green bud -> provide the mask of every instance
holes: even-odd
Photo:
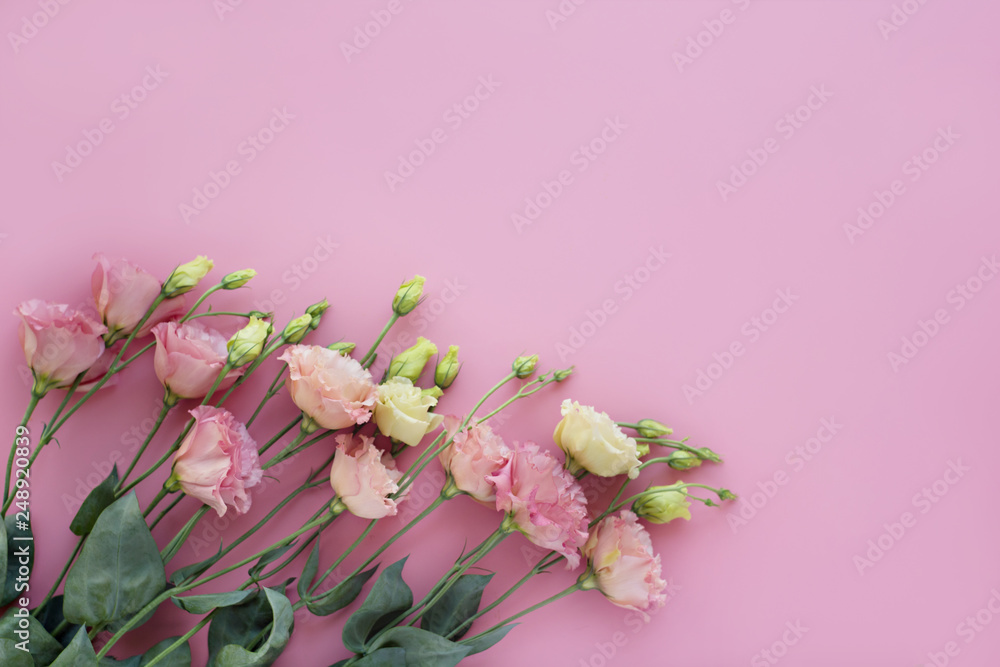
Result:
[[[257,275],[256,271],[252,269],[243,270],[232,272],[223,277],[221,284],[223,289],[228,290],[236,289],[242,287],[248,283],[251,279]]]
[[[641,494],[632,505],[632,509],[639,517],[658,524],[667,523],[679,517],[689,521],[691,517],[689,510],[690,504],[682,490],[683,486],[679,483],[668,486],[654,486],[649,488]]]
[[[438,363],[435,370],[434,382],[436,386],[445,389],[449,388],[456,378],[459,372],[461,365],[458,361],[458,355],[459,347],[455,345],[450,345],[446,354]]]
[[[295,344],[299,343],[312,328],[312,324],[313,316],[306,314],[290,321],[282,333],[282,337],[285,342]]]
[[[251,317],[247,325],[236,333],[227,343],[227,348],[229,352],[227,363],[234,368],[240,367],[253,361],[259,356],[263,349],[267,337],[273,330],[272,326],[266,321]]]
[[[650,419],[643,419],[638,422],[637,432],[640,436],[646,438],[656,438],[673,433],[673,429],[657,421]]]
[[[553,373],[553,377],[556,382],[562,382],[572,374],[574,370],[574,367],[568,367],[570,368],[555,370]]]
[[[421,394],[425,396],[430,396],[436,399],[440,398],[444,393],[442,389],[437,386],[432,387],[421,390]]]
[[[675,470],[682,471],[694,468],[699,466],[703,463],[698,456],[690,452],[682,450],[677,450],[670,454],[667,462],[669,467]]]
[[[522,379],[526,378],[533,374],[536,365],[539,359],[538,355],[524,356],[519,356],[512,365],[512,370],[515,374],[517,378]]]
[[[248,312],[248,316],[253,317],[264,320],[268,320],[273,319],[274,313],[267,313],[257,310],[252,310]]]
[[[404,316],[410,313],[419,303],[422,296],[425,279],[423,276],[417,275],[412,279],[401,284],[392,302],[392,310],[399,316]]]
[[[696,450],[698,453],[699,457],[705,460],[708,460],[714,463],[721,463],[722,461],[721,457],[709,448],[705,447]]]
[[[214,263],[205,256],[198,256],[196,259],[176,267],[162,286],[163,297],[170,298],[192,291],[209,271],[214,267]]]
[[[650,448],[649,443],[641,441],[636,441],[637,458],[641,459],[649,454]]]
[[[312,317],[310,328],[312,330],[316,329],[320,323],[321,317],[329,307],[329,302],[325,298],[321,301],[310,306],[306,309],[306,313]]]
[[[346,342],[337,342],[326,347],[331,350],[338,352],[343,356],[348,356],[352,353],[356,346],[354,343]]]
[[[393,358],[387,371],[386,379],[397,376],[404,377],[415,383],[420,376],[430,358],[439,352],[436,345],[424,337],[419,337],[414,345]]]
[[[725,489],[720,489],[717,493],[718,497],[723,501],[728,501],[735,500],[739,497],[729,490]]]

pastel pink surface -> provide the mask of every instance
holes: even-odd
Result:
[[[250,291],[220,295],[219,306],[274,308],[282,322],[324,296],[333,304],[318,335],[367,345],[382,327],[395,286],[413,273],[428,275],[427,301],[387,339],[387,358],[406,332],[461,345],[465,366],[441,411],[461,414],[525,351],[540,353],[547,368],[576,364],[569,383],[513,409],[500,434],[550,444],[562,397],[593,404],[624,421],[655,417],[727,459],[683,475],[684,480],[729,487],[757,506],[693,507],[693,521],[650,529],[674,595],[648,625],[591,592],[576,595],[530,616],[499,645],[463,665],[773,665],[761,651],[791,666],[932,664],[989,665],[1000,655],[1000,636],[988,604],[1000,589],[1000,536],[987,516],[1000,470],[995,429],[1000,291],[994,261],[1000,242],[994,191],[998,176],[997,4],[989,2],[558,2],[244,3],[220,14],[222,2],[69,3],[43,22],[35,2],[4,3],[0,15],[10,48],[0,60],[4,200],[0,269],[10,309],[28,297],[87,304],[94,251],[127,257],[162,278],[178,263],[206,253],[223,273],[251,266],[259,272]],[[31,495],[38,553],[31,594],[42,597],[71,548],[68,509],[149,426],[162,396],[150,364],[140,364],[80,413],[38,460]],[[474,544],[493,528],[490,511],[459,498],[386,554],[385,564],[412,552],[406,573],[421,594],[467,543]],[[311,452],[262,487],[250,516],[208,525],[177,560],[189,563],[254,521],[325,452]],[[343,614],[319,620],[302,614],[281,665],[327,665],[345,656],[338,637]],[[2,331],[4,421],[12,431],[28,398],[13,317]],[[535,552],[515,536],[489,557],[494,596],[523,572]],[[492,623],[570,584],[574,575],[557,571],[486,617]],[[260,535],[260,546],[298,526],[323,500],[315,493]],[[187,628],[192,620],[177,611],[124,647],[138,650]],[[261,442],[295,413],[281,396],[250,431]],[[362,522],[346,520],[323,537],[324,562],[355,537]],[[271,363],[238,409],[244,419],[279,365]],[[436,492],[430,476],[416,487],[412,507],[424,507]],[[92,149],[68,170],[57,167],[80,142]],[[55,406],[49,397],[31,423],[36,434]],[[247,139],[267,128],[273,141],[257,149]],[[390,519],[374,536],[383,539],[403,524]],[[155,477],[138,495],[147,502],[160,484]],[[141,101],[119,99],[146,81]],[[858,224],[860,206],[876,215]],[[677,479],[662,471],[648,481]]]

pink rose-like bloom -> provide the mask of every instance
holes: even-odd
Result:
[[[347,433],[336,437],[338,444],[331,468],[330,479],[333,490],[351,513],[362,518],[377,519],[397,514],[397,503],[403,498],[392,499],[387,497],[399,490],[397,482],[404,474],[396,468],[394,460],[388,452],[383,452],[375,446],[373,438],[361,435],[353,437]]]
[[[101,337],[107,330],[102,324],[64,304],[55,304],[38,300],[29,300],[19,305],[13,313],[21,318],[18,329],[18,337],[23,347],[27,364],[44,389],[69,386],[78,374],[91,368],[105,351],[105,343]]]
[[[536,545],[559,552],[566,558],[569,570],[575,568],[580,560],[578,549],[587,539],[588,522],[585,496],[580,486],[553,455],[539,449],[534,443],[526,442],[519,445],[515,443],[514,450],[506,464],[488,479],[496,488],[496,508],[507,513],[521,531]]]
[[[289,374],[287,385],[293,401],[300,410],[322,427],[333,430],[369,422],[378,392],[371,375],[358,361],[321,346],[295,345],[287,348],[278,359],[287,363]]]
[[[156,343],[154,355],[154,367],[156,375],[165,388],[181,398],[199,398],[205,396],[212,387],[227,360],[227,338],[213,329],[208,328],[195,321],[184,323],[166,322],[156,325],[152,330]],[[227,389],[241,374],[243,369],[234,369],[227,373],[218,389]]]
[[[512,454],[511,450],[498,435],[494,434],[491,428],[484,423],[475,424],[454,436],[454,441],[439,454],[439,460],[445,470],[450,473],[457,488],[466,493],[478,502],[493,505],[496,500],[496,488],[488,478],[506,465]],[[461,419],[450,416],[445,418],[445,428],[450,433],[454,433],[461,424]]]
[[[661,578],[661,563],[659,555],[654,555],[649,534],[639,522],[636,514],[627,510],[615,515],[609,515],[595,527],[583,548],[583,553],[590,563],[599,590],[615,605],[644,613],[665,605],[666,597],[663,593],[667,583]]]
[[[245,514],[251,506],[251,499],[247,491],[259,483],[262,477],[256,442],[249,436],[245,426],[226,410],[205,405],[189,411],[196,421],[174,456],[172,475],[183,492],[194,497],[213,508],[221,518],[226,512],[226,505],[232,506],[238,514]]]
[[[123,259],[111,261],[100,252],[92,257],[99,262],[92,276],[92,292],[98,311],[104,322],[113,333],[130,334],[142,318],[161,290],[161,283],[153,276],[136,265]],[[162,301],[135,336],[140,337],[147,335],[156,324],[186,313],[184,295]]]

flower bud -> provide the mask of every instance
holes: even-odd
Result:
[[[352,353],[356,346],[354,343],[348,342],[336,342],[327,346],[328,349],[337,352],[346,357]]]
[[[387,371],[386,379],[397,376],[406,378],[415,383],[419,377],[430,358],[438,352],[436,345],[424,337],[419,337],[414,345],[393,358]]]
[[[449,388],[454,381],[458,374],[461,366],[458,361],[458,355],[459,347],[455,345],[450,345],[446,354],[438,363],[435,370],[434,380],[436,386],[445,389]]]
[[[682,471],[691,469],[701,465],[701,459],[696,455],[690,452],[682,450],[677,450],[670,454],[667,462],[669,467],[675,470]]]
[[[570,368],[555,370],[553,373],[553,377],[556,382],[562,382],[572,374],[574,370],[574,367],[568,367]]]
[[[399,316],[404,316],[410,313],[419,303],[422,296],[425,279],[423,276],[417,275],[412,279],[401,284],[392,302],[392,310]]]
[[[524,356],[520,356],[512,363],[512,370],[517,378],[522,379],[526,378],[533,374],[536,365],[539,359],[538,355]]]
[[[725,489],[720,489],[716,492],[721,501],[728,501],[735,500],[739,497],[729,490]]]
[[[295,344],[299,343],[312,328],[311,325],[313,319],[311,315],[306,314],[290,321],[282,333],[282,337],[285,342]]]
[[[269,323],[252,316],[249,322],[227,342],[228,356],[227,363],[234,368],[239,367],[252,362],[259,356],[263,349],[265,341],[273,329]]]
[[[249,317],[255,317],[259,319],[264,319],[269,320],[273,318],[274,314],[273,312],[267,313],[257,310],[252,310],[247,313]]]
[[[198,256],[196,259],[176,267],[163,285],[162,291],[163,297],[170,298],[189,292],[194,289],[205,275],[214,267],[214,263],[205,256]]]
[[[640,517],[657,524],[667,523],[679,517],[689,521],[691,517],[689,510],[690,504],[685,493],[680,490],[684,487],[679,481],[676,485],[664,486],[654,486],[647,489],[632,505],[632,510]]]
[[[252,269],[243,270],[232,272],[223,277],[221,283],[222,289],[231,290],[242,287],[248,283],[251,279],[257,275],[256,271]]]
[[[650,448],[648,443],[637,439],[636,444],[637,454],[637,458],[641,459],[649,454]]]
[[[640,436],[646,438],[656,438],[673,433],[673,429],[657,421],[650,419],[641,419],[637,425],[637,431]]]
[[[711,449],[706,447],[703,447],[696,450],[700,458],[710,461],[714,463],[721,463],[722,461],[721,457]]]
[[[310,306],[306,309],[306,313],[312,317],[312,320],[310,324],[310,329],[313,330],[319,326],[322,314],[329,308],[329,303],[325,298],[321,301]]]
[[[424,396],[429,396],[436,399],[440,398],[444,393],[442,389],[438,386],[434,386],[434,387],[422,389],[420,393]]]

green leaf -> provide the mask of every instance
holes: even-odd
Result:
[[[194,580],[210,568],[223,557],[223,547],[220,542],[218,553],[204,560],[182,567],[172,573],[169,578],[170,583],[174,586],[181,586]]]
[[[352,667],[404,667],[408,664],[405,650],[397,647],[387,647],[375,651],[359,659],[357,662],[353,663]]]
[[[400,576],[407,558],[403,558],[385,569],[375,582],[368,596],[357,611],[348,619],[343,629],[342,637],[344,646],[348,649],[357,653],[363,653],[370,638],[398,616],[402,612],[408,610],[414,602],[412,592]]]
[[[94,649],[89,639],[85,628],[80,628],[71,642],[59,655],[51,665],[51,667],[96,667],[98,663]]]
[[[194,595],[183,597],[172,597],[171,600],[180,608],[194,614],[205,614],[216,608],[222,608],[240,604],[256,594],[256,590],[251,589],[213,594]]]
[[[64,617],[62,608],[64,599],[61,594],[50,599],[38,612],[36,618],[50,634],[63,623]],[[76,633],[76,630],[81,626],[74,624],[70,624],[57,636],[53,634],[52,636],[64,646],[68,645]]]
[[[250,568],[248,572],[250,577],[256,581],[264,570],[267,565],[279,559],[288,551],[296,545],[296,540],[289,544],[271,550],[262,555],[258,560],[255,565]]]
[[[139,667],[142,656],[133,656],[120,660],[106,656],[99,659],[98,664],[99,667]]]
[[[487,650],[504,638],[517,624],[512,623],[507,625],[497,628],[479,636],[464,640],[460,643],[471,649],[468,655],[473,655]]]
[[[27,651],[23,651],[17,648],[14,641],[10,639],[0,639],[0,665],[7,667],[34,667],[35,663],[32,659]]]
[[[453,642],[426,630],[408,626],[398,626],[389,629],[372,644],[371,648],[376,650],[387,647],[399,647],[405,650],[406,667],[454,667],[470,653],[470,647]]]
[[[174,649],[169,653],[169,657],[166,657],[157,664],[163,667],[191,667],[192,661],[191,649],[189,644],[186,640],[181,645]],[[141,658],[138,667],[144,667],[155,658],[176,642],[179,637],[174,636],[166,639],[158,643],[148,650]]]
[[[15,600],[22,592],[17,590],[17,586],[28,579],[19,569],[23,566],[27,566],[29,575],[33,568],[34,554],[34,543],[29,520],[17,518],[19,513],[14,513],[4,518],[7,545],[6,577],[0,606],[6,605]]]
[[[163,591],[166,585],[165,571],[158,549],[142,516],[135,493],[132,492],[113,503],[100,515],[77,560],[68,574],[65,585],[64,614],[68,621],[92,626],[107,623],[132,616]]]
[[[221,648],[209,664],[215,667],[266,667],[272,665],[282,653],[290,638],[294,625],[292,605],[286,596],[266,587],[262,591],[270,611],[270,631],[262,645],[254,651],[244,647],[245,641],[238,644],[227,644]],[[228,609],[235,609],[238,607],[229,607]],[[256,637],[256,632],[250,640]]]
[[[425,611],[421,619],[421,628],[442,636],[447,636],[477,612],[481,601],[484,590],[494,575],[465,574],[461,576],[444,594],[441,598]],[[455,636],[455,640],[459,639],[467,633],[472,624],[468,624]]]
[[[364,585],[378,569],[378,564],[371,568],[346,579],[330,590],[312,599],[308,599],[306,605],[308,610],[316,616],[325,616],[331,614],[351,604],[359,595]]]
[[[312,583],[318,571],[319,559],[319,542],[317,541],[307,560],[300,578],[297,585],[297,592],[301,600],[308,600],[308,589]]]
[[[115,499],[115,489],[119,480],[117,464],[115,464],[109,476],[93,488],[81,505],[70,525],[70,531],[79,536],[83,536],[90,533],[99,516]]]
[[[27,645],[30,654],[35,662],[40,665],[49,665],[63,650],[63,646],[51,636],[39,621],[31,616],[14,616],[19,608],[11,607],[0,619],[0,639],[9,639],[19,644],[30,638]],[[27,629],[21,628],[21,622],[27,619]]]

